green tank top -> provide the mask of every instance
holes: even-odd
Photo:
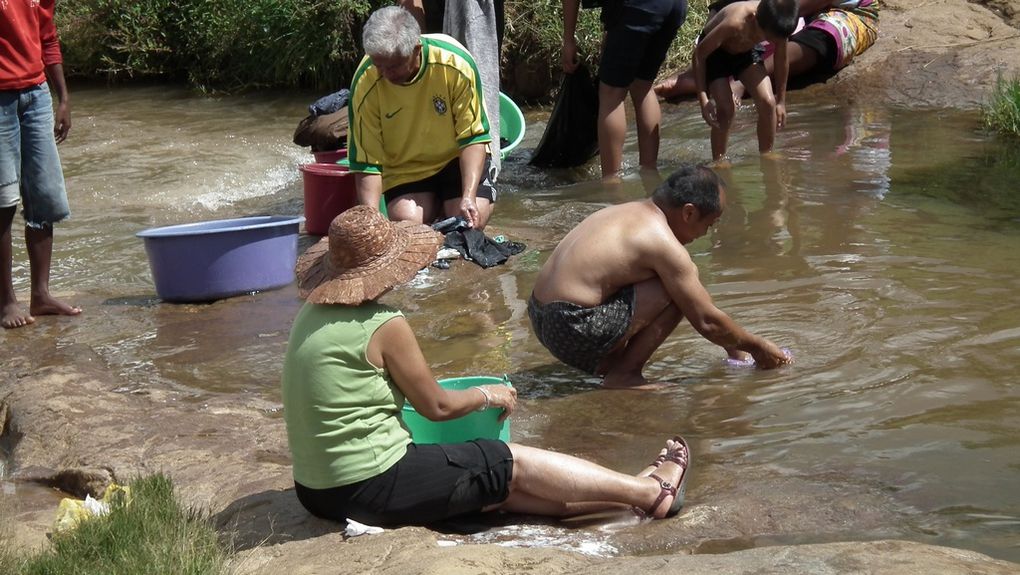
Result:
[[[376,303],[369,303],[358,306],[306,304],[300,310],[293,324],[283,367],[282,392],[286,425],[293,464],[293,477],[299,483],[314,490],[346,485],[373,477],[387,470],[403,456],[411,439],[400,415],[405,397],[386,372],[369,363],[366,355],[367,345],[374,332],[388,320],[403,315],[398,310]]]

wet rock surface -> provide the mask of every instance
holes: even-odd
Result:
[[[880,483],[869,484],[848,470],[833,469],[831,477],[797,477],[764,467],[748,466],[727,477],[702,478],[686,511],[674,520],[640,523],[628,516],[558,523],[510,516],[488,516],[475,526],[492,528],[484,537],[408,528],[352,538],[344,537],[343,526],[311,517],[298,505],[292,489],[283,421],[273,403],[254,398],[242,404],[211,399],[192,404],[185,395],[171,392],[122,393],[107,372],[44,369],[4,380],[3,390],[12,406],[10,429],[20,437],[13,449],[14,485],[41,484],[97,494],[108,481],[159,471],[170,473],[186,503],[212,511],[217,525],[236,548],[235,566],[241,573],[614,573],[632,569],[692,573],[808,572],[813,573],[873,572],[878,573],[1013,573],[1020,567],[972,552],[894,540],[917,536],[890,525],[910,525],[915,512],[890,496]],[[54,517],[54,498],[25,498],[11,515],[19,544],[43,546]],[[591,543],[598,553],[556,544],[556,537]],[[831,542],[864,533],[878,541],[867,543]],[[783,546],[784,541],[820,543]]]
[[[926,2],[888,0],[881,3],[879,38],[876,44],[847,68],[826,83],[807,88],[817,93],[830,94],[841,99],[864,98],[913,107],[938,107],[975,108],[985,102],[998,77],[1013,78],[1020,72],[1020,3],[1016,0],[982,0],[972,3],[961,0],[937,0]]]

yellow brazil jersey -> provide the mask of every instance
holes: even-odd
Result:
[[[480,77],[474,60],[465,48],[451,37],[440,34],[421,35],[422,64],[416,76],[408,84],[395,84],[384,79],[367,56],[361,61],[352,82],[349,111],[348,155],[352,172],[382,174],[383,191],[399,185],[422,180],[433,175],[458,156],[462,148],[472,144],[490,142],[489,125],[484,107]]]

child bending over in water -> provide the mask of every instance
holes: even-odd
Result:
[[[716,12],[707,22],[696,47],[694,57],[694,68],[698,97],[703,117],[711,128],[712,159],[717,162],[725,157],[729,132],[735,113],[735,104],[729,81],[731,76],[739,80],[753,98],[758,116],[757,130],[759,153],[772,152],[776,130],[784,125],[786,116],[785,103],[786,84],[789,70],[787,56],[787,40],[796,28],[798,13],[798,0],[753,0],[730,2],[724,0],[709,7]],[[769,76],[763,63],[764,53],[759,43],[769,41],[775,48],[774,82],[769,82]]]

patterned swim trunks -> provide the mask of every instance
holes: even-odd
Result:
[[[834,70],[839,70],[850,64],[852,60],[872,46],[878,37],[879,5],[878,0],[856,0],[842,3],[839,8],[833,7],[818,14],[807,25],[808,30],[819,30],[829,35],[835,43],[836,50],[834,66]],[[798,41],[795,35],[794,41]]]
[[[538,340],[560,361],[594,375],[600,362],[627,332],[633,315],[635,291],[633,286],[626,286],[616,293],[605,303],[594,307],[586,308],[570,302],[556,301],[545,304],[538,302],[532,294],[528,302],[528,314]]]

